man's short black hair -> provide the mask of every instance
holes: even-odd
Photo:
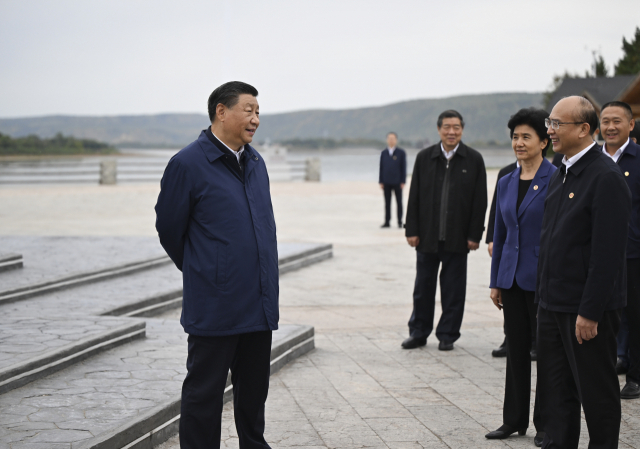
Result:
[[[574,121],[582,123],[587,123],[590,127],[590,134],[593,134],[599,127],[599,122],[597,114],[592,104],[589,100],[584,97],[579,97],[579,104],[575,112]]]
[[[396,132],[392,131],[391,131],[387,133],[387,138],[389,135],[393,135],[397,138],[396,139],[398,138],[398,134]]]
[[[624,109],[629,120],[633,119],[633,113],[632,109],[628,103],[620,101],[611,101],[609,102],[604,104],[601,109],[601,112],[605,110],[608,107],[620,107]]]
[[[455,110],[450,109],[452,110],[447,110],[441,113],[438,118],[437,122],[437,126],[439,129],[442,125],[444,119],[447,118],[458,118],[460,121],[462,128],[465,126],[463,118],[460,113]]]
[[[541,153],[544,158],[551,144],[551,141],[547,133],[547,129],[545,125],[545,119],[549,118],[549,114],[544,110],[532,107],[520,109],[517,113],[510,117],[507,125],[510,131],[510,137],[513,138],[513,134],[516,127],[520,125],[528,125],[533,129],[541,141],[546,140],[547,144]]]
[[[259,92],[252,86],[246,83],[239,81],[230,81],[218,87],[213,91],[208,100],[208,113],[211,123],[214,122],[216,114],[216,108],[218,104],[222,104],[228,108],[232,108],[238,103],[240,94],[248,94],[257,97]]]

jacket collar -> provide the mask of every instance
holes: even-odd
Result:
[[[211,163],[226,154],[231,154],[231,151],[222,144],[211,132],[207,133],[207,130],[203,130],[198,138],[198,142],[205,154],[207,158]],[[244,150],[244,155],[248,172],[251,165],[252,169],[254,165],[259,159],[255,150],[249,145],[245,143]]]
[[[627,154],[633,157],[637,157],[638,156],[638,152],[640,149],[640,145],[637,144],[632,141],[634,140],[630,140],[627,146],[622,154],[618,160],[618,162]]]
[[[548,183],[549,173],[552,169],[553,166],[545,157],[542,162],[532,181],[531,185],[517,212],[517,216],[520,217],[524,212],[528,206],[538,194],[542,192]],[[518,183],[521,171],[521,167],[518,167],[512,174],[511,182]],[[517,204],[517,183],[516,188],[510,189],[515,192],[516,199],[515,199]]]
[[[573,165],[567,171],[577,176],[589,165],[599,157],[603,156],[602,151],[602,147],[596,143],[592,148]]]
[[[458,156],[462,157],[466,157],[468,152],[468,148],[461,140],[458,147],[452,159]],[[442,154],[441,146],[442,142],[440,140],[437,144],[432,147],[431,158],[434,159],[438,157]]]

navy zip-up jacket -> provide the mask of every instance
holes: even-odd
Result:
[[[198,139],[177,153],[169,162],[161,182],[161,189],[155,209],[157,215],[156,226],[162,246],[183,275],[183,306],[181,323],[186,333],[201,336],[221,336],[277,329],[279,316],[278,304],[279,286],[276,229],[270,194],[268,174],[264,161],[251,145],[245,145],[243,180],[230,170],[223,158],[236,158],[224,152],[203,130]]]
[[[379,183],[389,185],[398,185],[406,183],[406,154],[403,149],[396,147],[392,157],[389,153],[388,148],[382,151],[380,159],[379,176]]]

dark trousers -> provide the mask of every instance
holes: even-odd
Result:
[[[632,381],[640,384],[640,259],[627,259],[627,305],[624,309],[628,324],[628,343],[629,369],[626,378],[627,382]]]
[[[251,333],[219,337],[204,337],[189,335],[188,340],[187,374],[182,389],[181,416],[179,433],[181,449],[206,449],[219,448],[221,439],[221,417],[223,406],[223,397],[229,369],[233,385],[234,414],[240,449],[269,448],[263,436],[265,425],[265,404],[269,388],[270,358],[272,335],[271,330]]]
[[[402,189],[400,185],[394,185],[384,184],[383,188],[385,201],[385,224],[389,224],[391,217],[391,208],[392,192],[395,193],[396,200],[397,204],[397,213],[398,223],[402,223],[403,219]]]
[[[433,330],[435,301],[439,267],[442,263],[440,278],[442,314],[436,329],[436,336],[440,341],[455,342],[460,336],[460,329],[464,312],[467,275],[467,253],[444,252],[444,242],[439,242],[438,253],[425,253],[417,251],[416,277],[413,296],[413,311],[409,321],[410,335],[417,338],[427,338]]]
[[[551,312],[539,306],[538,311],[538,357],[537,361],[538,387],[537,395],[540,405],[543,430],[546,434],[543,447],[549,449],[578,449],[581,420],[581,404],[584,411],[589,433],[589,449],[613,449],[618,447],[621,413],[620,392],[619,381],[615,371],[616,355],[616,336],[619,326],[619,311],[606,311],[598,325],[598,336],[579,345],[575,335],[575,326],[577,315],[573,313]]]
[[[617,336],[617,354],[619,359],[628,367],[629,365],[629,329],[625,309],[621,309],[621,320],[620,329]]]
[[[537,328],[537,307],[534,303],[535,292],[521,289],[514,278],[512,289],[501,289],[505,328],[507,339],[507,363],[505,393],[503,412],[503,423],[513,428],[520,429],[528,429],[530,410],[531,380],[531,360],[530,351],[533,343],[532,334]],[[537,431],[542,431],[539,405],[536,397],[533,418],[534,425]]]

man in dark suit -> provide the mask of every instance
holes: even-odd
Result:
[[[601,109],[600,127],[605,143],[603,147],[603,153],[611,158],[620,167],[632,195],[632,208],[627,247],[627,306],[623,309],[628,325],[628,344],[629,364],[626,377],[626,384],[621,392],[621,399],[633,399],[640,398],[640,225],[639,221],[640,217],[640,146],[630,140],[629,136],[635,124],[631,107],[626,103],[618,101],[614,101],[604,104]]]
[[[592,131],[599,123],[592,104],[583,97],[568,97],[561,100],[555,105],[546,124],[555,151],[565,155],[561,166],[551,178],[543,216],[536,289],[536,301],[538,305],[538,395],[545,434],[543,448],[577,449],[579,441],[582,405],[589,430],[590,448],[617,448],[621,415],[619,380],[615,372],[616,352],[616,335],[618,331],[620,310],[626,304],[626,248],[631,206],[631,195],[620,170],[592,139]]]
[[[488,252],[491,258],[493,254],[493,238],[495,226],[496,203],[498,182],[506,175],[513,172],[518,166],[517,161],[504,167],[499,171],[490,208],[486,237],[486,242],[488,245]],[[499,348],[492,350],[492,357],[507,357],[506,340],[506,334],[505,337]]]
[[[156,225],[161,244],[183,275],[184,287],[181,323],[188,336],[187,374],[183,384],[180,425],[180,444],[182,449],[208,449],[220,447],[223,400],[229,369],[233,386],[234,413],[240,448],[269,449],[264,437],[265,407],[269,384],[272,331],[278,329],[278,263],[276,231],[265,162],[250,144],[259,124],[258,90],[246,83],[230,82],[216,88],[209,98],[208,107],[211,126],[202,131],[198,139],[177,153],[170,161],[164,173],[156,208]]]
[[[387,148],[382,151],[380,159],[379,178],[379,184],[384,193],[385,203],[385,221],[382,227],[386,228],[390,227],[391,211],[391,201],[392,193],[395,194],[397,205],[397,217],[398,227],[402,228],[403,216],[402,191],[406,182],[406,154],[404,150],[397,147],[397,135],[394,131],[387,134]]]
[[[410,349],[425,345],[427,338],[433,330],[435,299],[439,268],[442,263],[440,278],[442,313],[436,331],[440,350],[453,350],[455,341],[459,338],[464,309],[466,290],[467,258],[469,250],[477,250],[483,234],[487,200],[486,172],[483,159],[480,153],[461,142],[464,125],[463,117],[457,111],[449,110],[440,114],[437,124],[441,142],[420,152],[415,162],[408,202],[405,234],[409,245],[417,249],[417,270],[413,298],[413,312],[409,321],[410,337],[402,343],[403,348]]]

